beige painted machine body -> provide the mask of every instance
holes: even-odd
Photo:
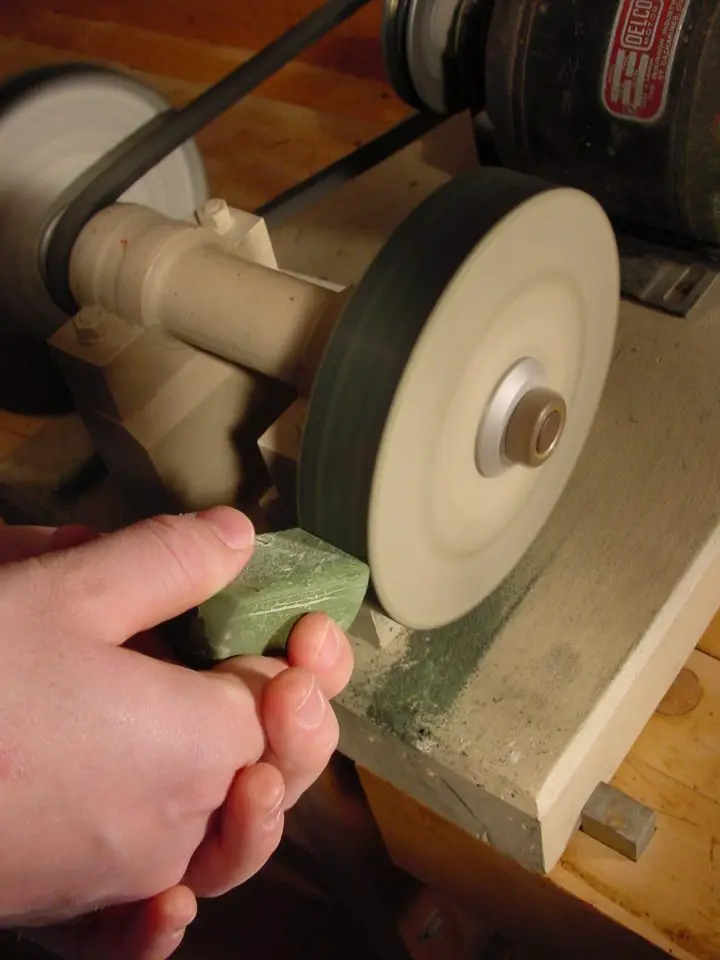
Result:
[[[271,381],[288,384],[303,392],[310,384],[324,342],[346,294],[280,271],[264,221],[252,215],[228,208],[223,201],[211,200],[197,212],[197,223],[173,220],[142,206],[120,203],[101,212],[85,227],[73,251],[70,282],[80,310],[50,340],[83,419],[106,465],[133,497],[142,494],[151,509],[165,505],[197,510],[214,503],[235,501],[245,482],[247,467],[236,439],[251,419],[273,411]]]
[[[174,338],[276,380],[299,386],[312,383],[313,370],[310,354],[323,318],[337,312],[338,294],[320,285],[279,271],[264,222],[255,216],[231,209],[222,200],[210,200],[197,213],[197,224],[174,220],[141,206],[119,203],[97,214],[85,228],[74,247],[71,263],[71,286],[78,305],[99,308],[141,327],[159,327]]]

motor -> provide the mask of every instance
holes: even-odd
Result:
[[[716,264],[720,259],[720,2],[713,0],[503,0],[386,0],[383,30],[384,61],[397,94],[418,109],[446,115],[469,110],[473,119],[479,159],[587,191],[601,202],[616,226],[624,262],[623,292],[669,312],[685,315],[717,280]]]

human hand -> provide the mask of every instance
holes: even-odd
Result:
[[[209,674],[195,674],[171,663],[154,660],[121,645],[126,640],[204,600],[231,580],[248,560],[251,546],[223,544],[222,535],[236,537],[248,526],[237,512],[219,509],[202,518],[160,518],[90,543],[84,531],[5,528],[0,534],[0,625],[2,631],[0,698],[5,716],[0,759],[5,782],[0,821],[6,838],[0,910],[7,924],[44,924],[112,905],[88,918],[47,931],[43,939],[68,956],[98,955],[159,960],[173,951],[195,911],[194,895],[215,895],[246,879],[268,859],[282,834],[282,813],[322,770],[337,741],[337,726],[326,700],[345,686],[353,665],[348,642],[322,617],[308,617],[296,627],[286,663],[249,657]],[[305,705],[315,704],[315,723],[303,723],[295,708],[314,685]]]

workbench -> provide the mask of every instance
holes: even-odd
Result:
[[[612,782],[658,813],[658,833],[639,862],[633,863],[578,832],[546,879],[505,858],[446,817],[412,799],[375,772],[358,768],[371,809],[394,861],[410,873],[494,918],[494,922],[559,955],[606,956],[653,956],[652,945],[674,956],[699,959],[720,956],[720,915],[716,887],[716,851],[720,836],[720,737],[720,622],[709,631],[687,665],[702,687],[699,702],[653,718],[640,735]],[[382,77],[373,5],[317,50],[309,60],[294,65],[199,138],[215,193],[241,208],[250,209],[379,133],[408,112],[392,95]],[[135,69],[174,103],[180,103],[246,57],[249,49],[267,41],[312,3],[274,4],[242,4],[242,12],[184,1],[173,5],[172,23],[151,5],[106,1],[92,5],[80,0],[41,3],[0,8],[0,70],[5,73],[46,62],[77,57],[103,60]],[[0,455],[7,456],[26,438],[43,429],[43,421],[33,417],[2,415]],[[105,17],[115,22],[111,27],[100,22]]]

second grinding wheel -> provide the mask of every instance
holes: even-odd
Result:
[[[55,332],[67,318],[50,300],[41,268],[41,255],[50,227],[65,205],[76,183],[90,176],[96,164],[113,153],[147,123],[156,122],[169,108],[161,96],[132,77],[99,65],[65,62],[25,72],[0,83],[0,326],[27,330],[40,342]],[[176,219],[188,219],[208,195],[202,160],[195,144],[189,141],[149,172],[123,195],[122,201],[140,203]]]
[[[311,394],[300,464],[298,512],[303,528],[368,562],[379,605],[394,619],[414,629],[433,629],[460,619],[498,587],[538,537],[567,484],[592,426],[606,380],[615,340],[620,293],[619,262],[613,230],[602,208],[586,194],[504,170],[479,169],[450,182],[421,204],[396,232],[368,270],[332,335]]]

